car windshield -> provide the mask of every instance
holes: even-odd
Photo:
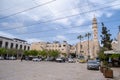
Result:
[[[98,62],[94,61],[88,61],[89,64],[96,64]]]

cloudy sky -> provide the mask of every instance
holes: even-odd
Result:
[[[60,41],[60,42],[64,40],[69,41],[67,42],[71,44],[75,44],[79,41],[77,38],[78,35],[85,35],[85,33],[90,32],[92,33],[92,20],[95,14],[98,22],[98,27],[99,37],[101,33],[101,22],[104,22],[105,26],[109,29],[111,34],[112,34],[112,38],[115,38],[117,35],[118,31],[118,27],[120,24],[120,0],[0,0],[0,36],[3,36],[11,38],[18,38],[26,40],[29,42],[34,42],[43,41],[47,42]],[[85,40],[86,40],[86,38],[82,39]],[[92,40],[92,35],[91,38]]]

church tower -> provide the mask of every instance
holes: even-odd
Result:
[[[95,17],[95,15],[92,21],[92,25],[93,33],[93,52],[92,57],[95,58],[99,55],[96,54],[99,52],[100,48],[98,37],[98,33],[97,20]]]

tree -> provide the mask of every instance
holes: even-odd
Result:
[[[57,50],[49,50],[49,56],[55,58],[59,56],[60,52]]]
[[[89,33],[84,34],[86,35],[84,36],[88,38],[88,60],[90,58],[89,47],[89,39],[91,35],[91,33],[87,32]]]
[[[105,49],[103,46],[100,50],[100,52],[98,54],[99,58],[101,61],[105,61],[107,57],[106,56],[104,53]]]
[[[29,56],[30,55],[30,51],[26,50],[25,52],[24,50],[24,54],[25,56]]]
[[[0,56],[2,56],[6,53],[6,49],[4,48],[0,48]]]
[[[65,57],[68,55],[65,53],[60,53]]]
[[[15,49],[7,49],[7,53],[10,55],[15,56],[17,54],[17,50]]]
[[[39,56],[46,57],[47,57],[48,54],[47,54],[46,50],[41,50],[43,51],[39,51]]]
[[[80,54],[81,52],[81,41],[83,37],[84,36],[80,35],[76,38],[80,40]]]
[[[105,49],[106,50],[112,50],[112,44],[111,46],[112,39],[110,38],[111,34],[108,32],[111,31],[106,29],[108,28],[104,26],[104,23],[102,23],[102,32],[101,39],[102,37],[101,44],[103,44],[103,46]]]
[[[30,50],[30,55],[33,56],[38,56],[39,52],[36,50]]]

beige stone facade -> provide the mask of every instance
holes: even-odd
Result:
[[[117,41],[113,41],[112,44],[112,49],[115,51],[120,51],[120,32],[119,32],[117,37]]]
[[[81,54],[84,55],[86,57],[90,56],[90,58],[96,58],[97,57],[97,53],[99,52],[99,49],[100,49],[99,41],[98,41],[98,27],[97,27],[97,21],[95,17],[93,18],[93,21],[92,21],[92,29],[93,29],[93,33],[92,34],[93,35],[93,39],[92,40],[89,40],[89,51],[88,51],[88,41],[83,41],[81,42],[81,48],[80,48],[80,42],[79,42],[76,44],[76,53],[78,56],[81,55]],[[81,49],[81,50],[80,49]],[[80,52],[81,51],[81,52]]]
[[[50,43],[48,42],[35,42],[31,44],[31,50],[44,50],[42,49],[49,50],[57,50],[61,52],[62,53],[70,54],[68,53],[70,53],[69,49],[70,51],[70,45],[65,41],[61,43],[57,42]]]
[[[69,53],[76,53],[76,46],[74,45],[70,45],[70,48]]]

